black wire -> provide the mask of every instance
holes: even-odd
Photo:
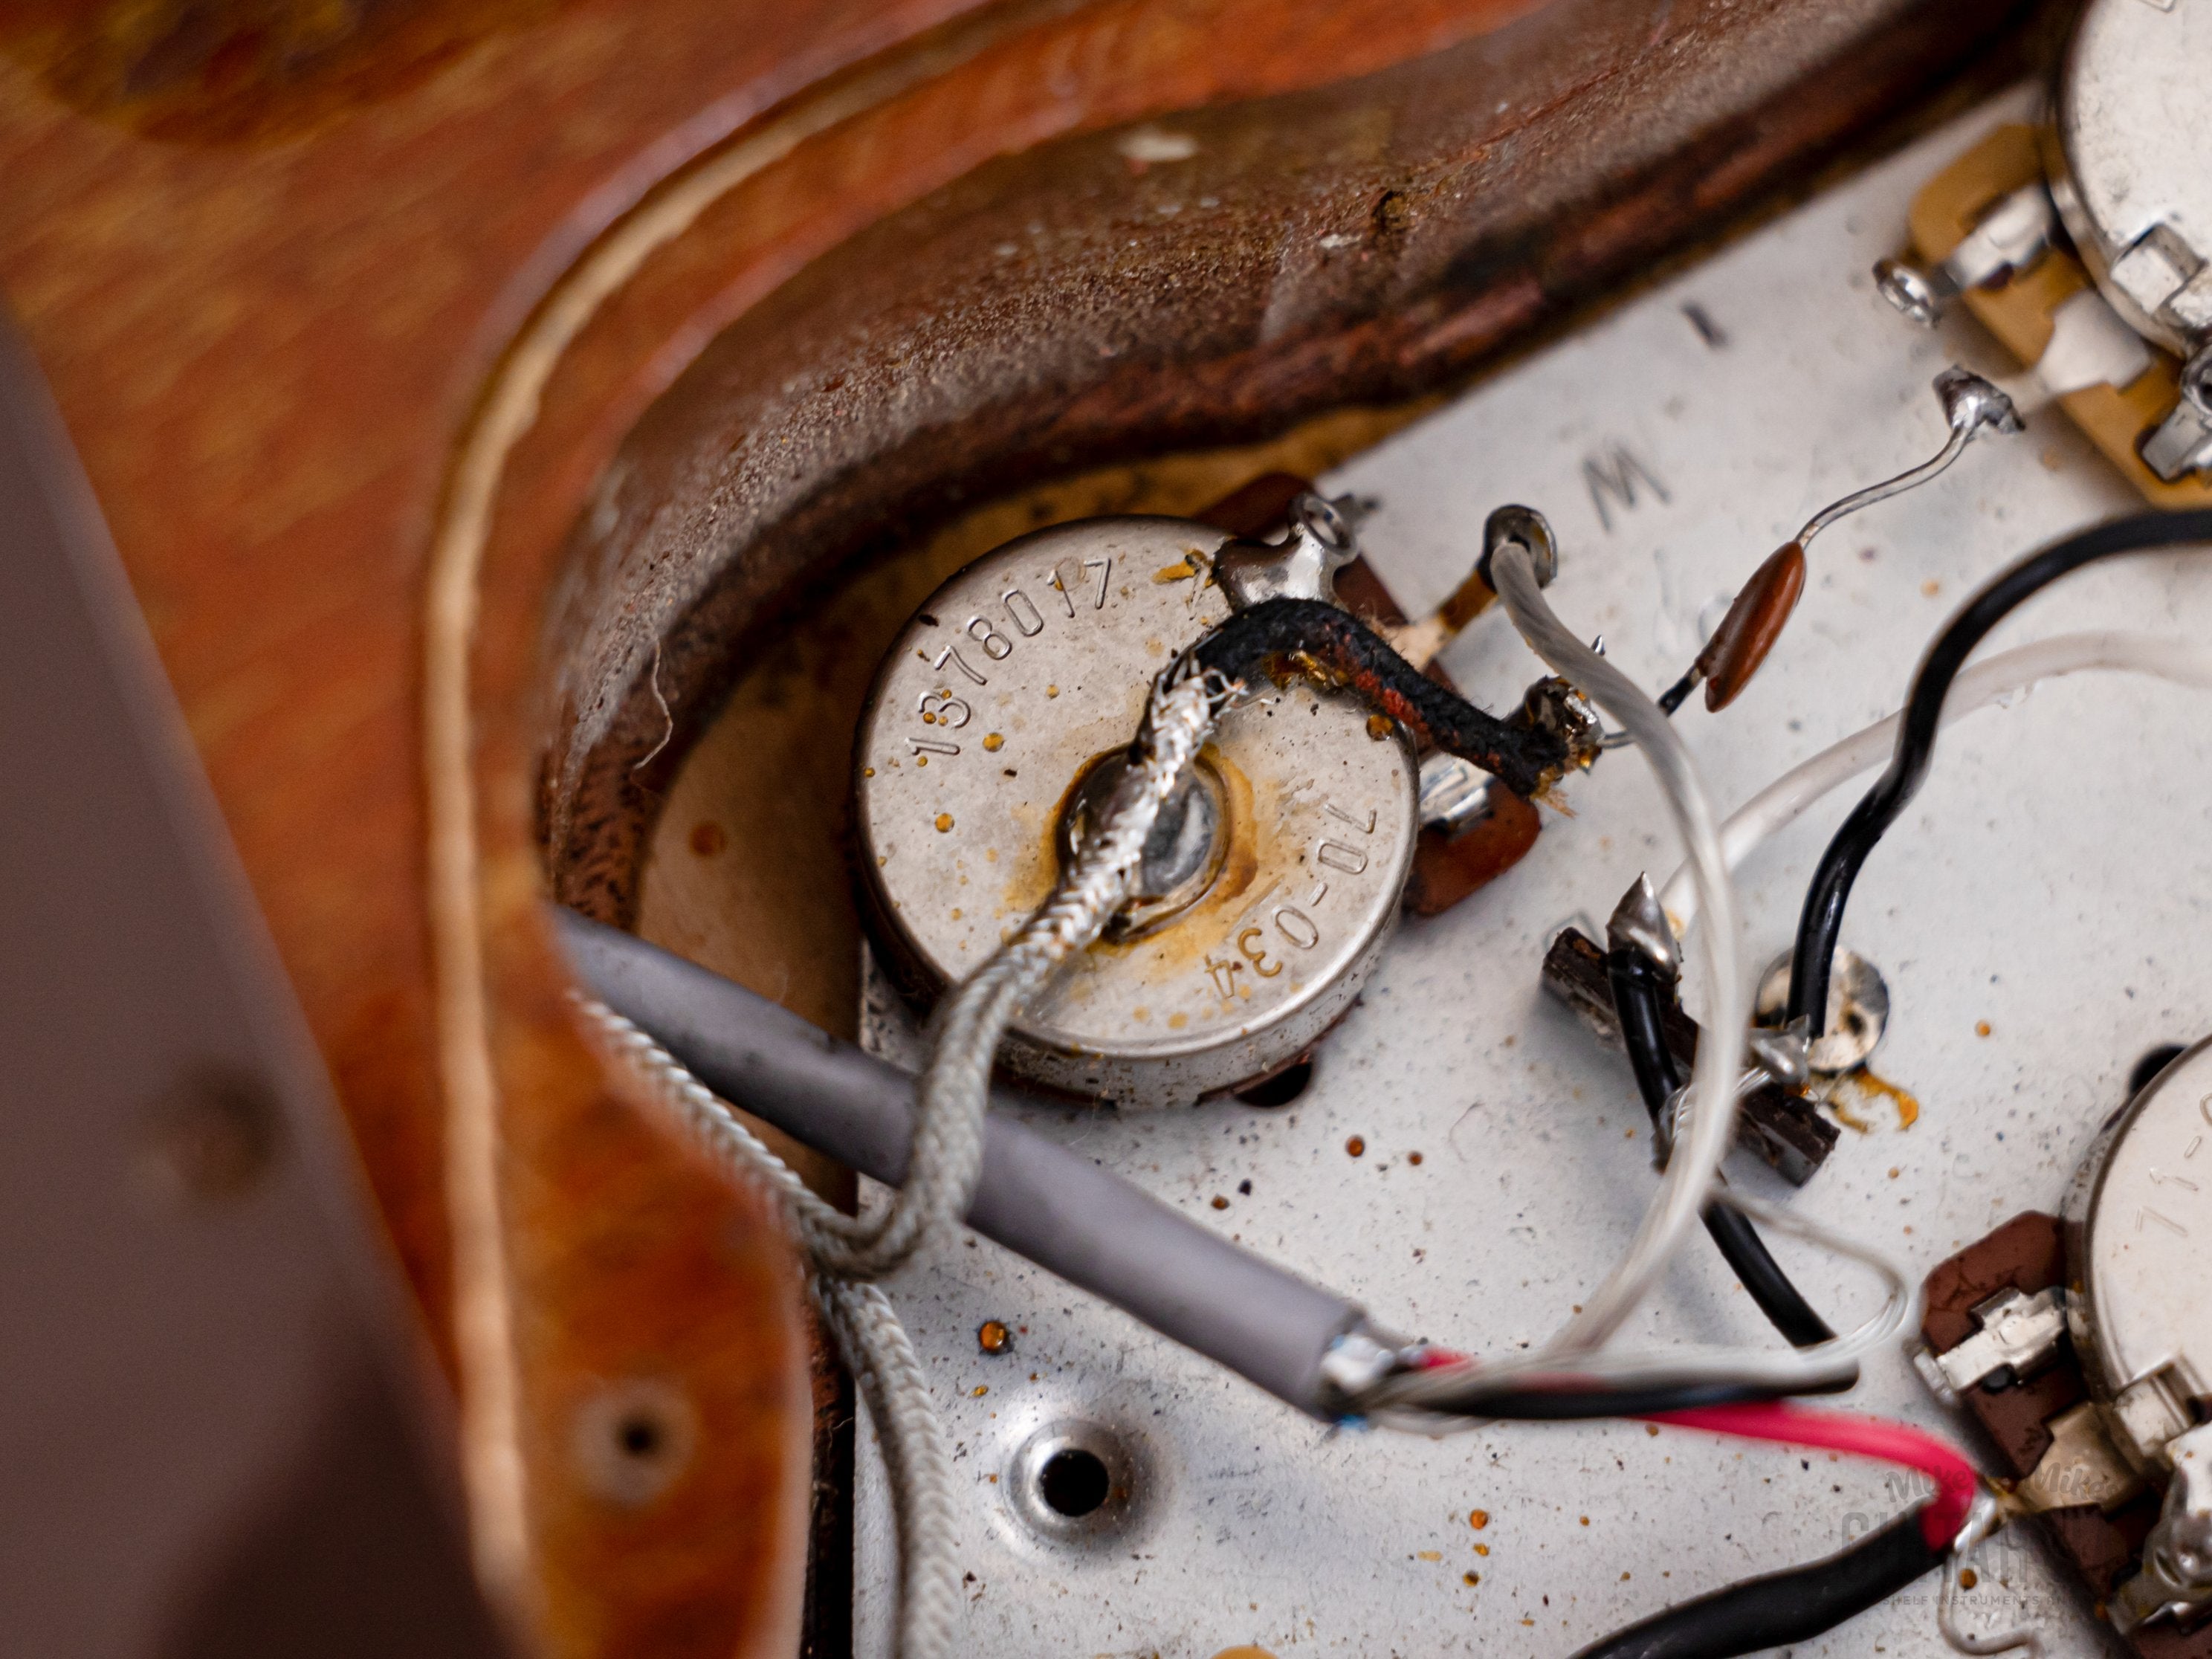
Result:
[[[1837,1555],[1736,1584],[1672,1607],[1581,1650],[1574,1659],[1726,1659],[1785,1644],[1808,1641],[1904,1589],[1943,1561],[1946,1552],[1926,1542],[1917,1509]]]
[[[1370,629],[1336,606],[1319,600],[1277,598],[1231,615],[1202,640],[1193,653],[1200,666],[1247,683],[1264,676],[1311,678],[1354,690],[1374,708],[1404,724],[1414,735],[1491,773],[1526,798],[1556,776],[1569,759],[1567,743],[1558,734],[1520,716],[1501,720],[1426,677]]]
[[[1665,1038],[1663,1015],[1671,989],[1663,969],[1639,950],[1631,947],[1609,949],[1606,956],[1608,981],[1621,1033],[1641,1096],[1656,1125],[1681,1081]]]
[[[1868,855],[1925,780],[1949,686],[1975,647],[2009,612],[2046,586],[2094,562],[2128,554],[2212,542],[2212,508],[2182,512],[2141,514],[2093,526],[2027,557],[1986,585],[1937,635],[1914,678],[1890,766],[1854,809],[1831,842],[1808,886],[1793,952],[1788,1019],[1807,1017],[1813,1038],[1823,1032],[1832,958],[1851,888]]]
[[[1656,1416],[1716,1406],[1763,1402],[1844,1392],[1856,1385],[1856,1373],[1807,1383],[1736,1382],[1610,1386],[1565,1377],[1498,1391],[1481,1390],[1478,1367],[1462,1395],[1425,1398],[1417,1408],[1436,1413],[1506,1420],[1562,1421]]]
[[[1663,1036],[1663,1010],[1673,992],[1663,969],[1636,948],[1613,948],[1607,955],[1609,981],[1620,1026],[1643,1099],[1656,1124],[1681,1081]],[[1771,1254],[1751,1220],[1723,1200],[1715,1200],[1702,1212],[1706,1230],[1751,1297],[1777,1331],[1794,1346],[1803,1349],[1833,1339],[1835,1333],[1809,1304]]]
[[[1520,1389],[1485,1395],[1469,1402],[1462,1413],[1456,1407],[1426,1405],[1427,1409],[1503,1420],[1560,1421],[1645,1417],[1716,1406],[1777,1401],[1813,1391],[1778,1385],[1706,1383],[1690,1385],[1606,1389]]]

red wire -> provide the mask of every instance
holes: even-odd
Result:
[[[1776,1401],[1715,1406],[1651,1415],[1648,1420],[1773,1443],[1865,1456],[1918,1470],[1935,1480],[1937,1494],[1919,1511],[1922,1534],[1932,1550],[1945,1552],[1960,1528],[1978,1486],[1978,1473],[1962,1453],[1936,1437],[1905,1425],[1808,1409],[1786,1402]]]

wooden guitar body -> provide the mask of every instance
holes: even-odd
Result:
[[[1275,463],[1321,466],[1688,241],[1760,204],[2017,30],[2005,0],[172,0],[0,4],[0,285],[61,404],[341,1098],[369,1186],[457,1399],[478,1570],[537,1641],[562,1655],[785,1655],[836,1625],[836,1499],[812,1501],[840,1388],[816,1356],[798,1263],[766,1196],[736,1186],[630,1093],[580,1028],[540,913],[547,897],[641,926],[641,872],[685,761],[750,673],[776,669],[821,699],[719,751],[775,811],[737,842],[762,897],[721,932],[746,938],[740,975],[833,1030],[851,1028],[855,935],[836,850],[843,732],[875,652],[866,627],[777,656],[795,628],[931,545],[934,560],[1099,504],[1188,511]]]

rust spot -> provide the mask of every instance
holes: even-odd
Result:
[[[1407,1157],[1407,1160],[1409,1164],[1418,1167],[1424,1163],[1424,1156],[1419,1151],[1409,1152]]]
[[[995,732],[986,734],[982,741],[982,746],[987,751],[996,752],[1003,747],[1005,739],[1003,734]]]
[[[1354,1135],[1347,1139],[1345,1144],[1345,1149],[1348,1155],[1355,1158],[1362,1157],[1366,1150],[1366,1144],[1361,1136]]]
[[[1877,1100],[1887,1102],[1896,1113],[1896,1127],[1900,1130],[1911,1128],[1920,1116],[1921,1104],[1911,1092],[1863,1068],[1838,1078],[1830,1091],[1826,1103],[1838,1121],[1860,1133],[1869,1133],[1877,1126],[1857,1115],[1850,1108],[1863,1107]]]
[[[1188,554],[1183,560],[1156,570],[1152,579],[1154,583],[1162,585],[1193,579],[1198,573],[1198,568]]]
[[[1860,1087],[1876,1096],[1887,1098],[1895,1106],[1899,1129],[1907,1129],[1913,1126],[1920,1115],[1921,1108],[1917,1097],[1906,1091],[1869,1071],[1863,1070],[1854,1079]]]
[[[1480,1581],[1480,1575],[1476,1571],[1470,1570],[1462,1574],[1463,1583],[1469,1586],[1478,1585]]]
[[[1984,1020],[1977,1022],[1974,1029],[1978,1036],[1986,1038],[1992,1035],[1992,1027],[1990,1022]]]
[[[694,826],[689,836],[689,845],[695,854],[702,857],[713,857],[724,851],[727,844],[727,835],[721,825],[711,820],[703,820]]]
[[[977,1329],[978,1346],[984,1353],[994,1355],[1005,1353],[1012,1346],[1012,1333],[1003,1322],[994,1319],[985,1321]]]
[[[1388,716],[1380,713],[1369,715],[1364,725],[1370,738],[1379,741],[1387,739],[1392,735],[1395,723]]]
[[[1217,1211],[1224,1211],[1229,1207],[1230,1202],[1226,1196],[1217,1194],[1211,1200],[1211,1206]]]
[[[954,827],[954,818],[951,813],[940,813],[935,818],[934,824],[937,830],[941,833],[950,832]]]
[[[1476,1530],[1486,1529],[1490,1522],[1491,1516],[1486,1510],[1478,1508],[1471,1510],[1468,1518],[1471,1528]]]

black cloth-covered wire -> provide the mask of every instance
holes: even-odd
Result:
[[[1946,1552],[1926,1542],[1916,1509],[1837,1555],[1736,1584],[1667,1609],[1583,1650],[1574,1659],[1726,1659],[1782,1645],[1810,1640],[1904,1589],[1943,1561]]]
[[[1619,1024],[1643,1099],[1656,1125],[1681,1081],[1664,1038],[1662,1014],[1674,990],[1661,966],[1633,947],[1616,947],[1607,953],[1608,975]],[[1722,1200],[1715,1200],[1702,1212],[1707,1231],[1759,1310],[1784,1338],[1800,1349],[1832,1340],[1835,1334],[1803,1297],[1772,1256],[1751,1220]]]
[[[1350,614],[1324,601],[1277,598],[1231,616],[1198,644],[1193,654],[1200,667],[1249,684],[1261,678],[1304,678],[1352,690],[1374,708],[1403,724],[1414,736],[1490,772],[1524,798],[1538,791],[1569,762],[1567,744],[1558,733],[1519,720],[1499,720],[1429,678]]]
[[[2136,514],[2093,526],[2028,556],[1988,583],[1939,633],[1914,677],[1890,765],[1851,812],[1827,847],[1808,886],[1793,951],[1788,1019],[1806,1017],[1814,1039],[1823,1034],[1832,958],[1852,885],[1871,850],[1920,787],[1929,767],[1945,696],[1973,649],[2006,616],[2040,590],[2087,564],[2124,555],[2212,542],[2212,509]]]

